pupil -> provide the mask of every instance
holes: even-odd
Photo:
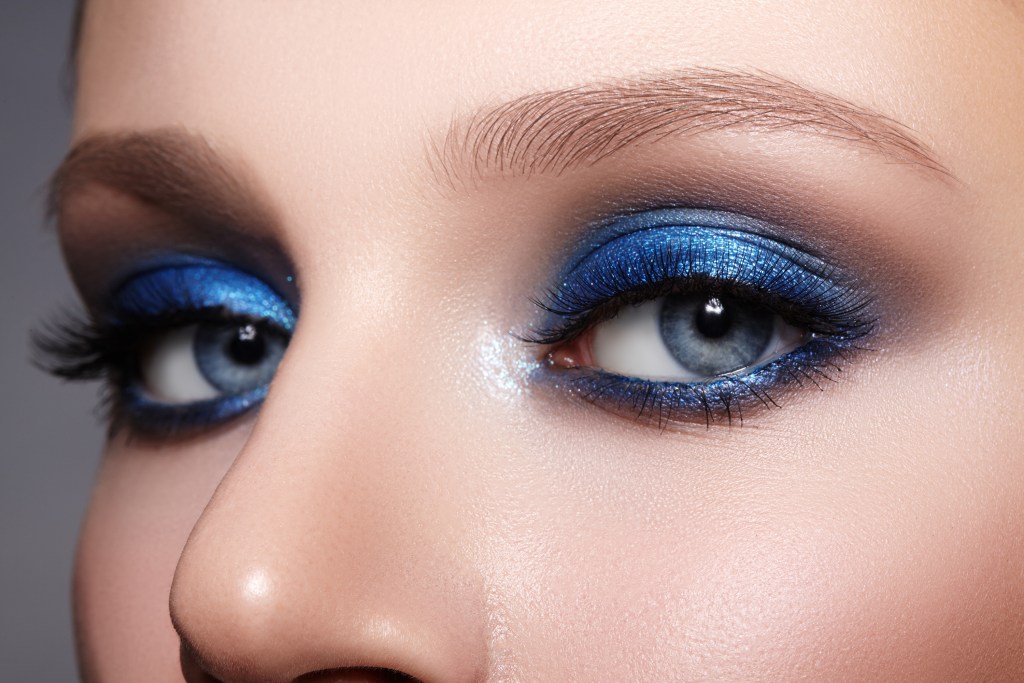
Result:
[[[266,344],[255,325],[247,324],[237,328],[235,334],[231,339],[228,346],[228,353],[234,362],[244,365],[253,365],[261,361],[265,356]]]
[[[720,299],[716,297],[709,297],[698,312],[696,318],[697,329],[703,336],[714,339],[722,337],[728,333],[732,325],[732,312],[726,308]]]

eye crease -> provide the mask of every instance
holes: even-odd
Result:
[[[778,408],[777,395],[807,386],[820,388],[842,371],[841,364],[852,358],[875,328],[872,300],[853,279],[818,257],[764,235],[767,225],[729,212],[682,209],[662,209],[627,215],[603,227],[604,236],[576,260],[538,303],[545,319],[527,339],[548,348],[546,377],[556,385],[589,402],[663,427],[671,423],[732,421],[754,408]]]

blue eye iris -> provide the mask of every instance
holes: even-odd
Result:
[[[261,402],[283,356],[297,318],[288,303],[262,280],[218,262],[192,262],[153,269],[132,277],[115,292],[112,301],[112,325],[128,340],[123,353],[134,356],[124,360],[120,378],[121,410],[135,430],[150,432],[173,432],[227,421]]]
[[[662,424],[698,419],[709,424],[721,416],[728,421],[748,408],[778,406],[772,394],[791,385],[821,385],[873,330],[872,303],[852,279],[817,256],[767,236],[778,230],[754,219],[720,211],[675,209],[644,212],[619,218],[600,228],[601,236],[575,257],[540,303],[546,317],[527,340],[553,347],[552,364],[543,370],[555,384],[588,401]]]
[[[770,343],[774,329],[774,314],[766,308],[744,304],[725,296],[701,294],[667,296],[661,311],[660,326],[662,336],[670,352],[681,365],[695,374],[707,377],[720,376],[752,365],[760,359]]]
[[[219,391],[230,394],[239,394],[257,389],[270,382],[283,355],[288,341],[285,335],[267,326],[253,323],[236,324],[211,324],[200,326],[195,335],[194,354],[199,369],[206,380]]]

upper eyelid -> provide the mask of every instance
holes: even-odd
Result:
[[[262,279],[222,263],[203,260],[188,259],[182,262],[147,268],[124,279],[110,295],[109,304],[112,316],[125,315],[135,317],[187,310],[196,310],[216,308],[256,319],[266,319],[289,331],[293,330],[297,317],[297,311],[287,300]]]
[[[571,256],[566,267],[560,272],[563,276],[573,271],[595,252],[607,246],[613,241],[642,231],[676,227],[713,228],[745,235],[766,245],[770,243],[779,247],[788,255],[797,256],[810,266],[813,260],[821,264],[822,271],[834,269],[818,251],[809,245],[799,244],[782,235],[782,230],[770,223],[746,215],[724,210],[664,207],[622,212],[593,221],[582,231],[588,236],[584,247]]]
[[[869,312],[874,297],[855,278],[822,258],[768,236],[734,229],[738,226],[764,228],[760,221],[722,212],[684,209],[672,209],[647,212],[608,222],[601,228],[591,244],[562,271],[543,299],[534,301],[546,312],[545,320],[535,323],[528,334],[519,336],[528,341],[545,344],[570,338],[594,323],[593,314],[599,306],[635,290],[647,291],[650,297],[666,294],[658,289],[681,279],[706,276],[728,282],[734,276],[738,285],[758,286],[758,282],[749,282],[741,278],[765,278],[765,295],[777,295],[780,303],[788,301],[797,312],[803,307],[817,308],[806,312],[809,321],[815,315],[823,316],[821,329],[835,329],[837,333],[846,325],[848,334],[855,337],[872,329],[874,318]],[[705,234],[710,241],[726,243],[723,252],[734,246],[752,255],[749,259],[735,258],[736,270],[715,273],[709,266],[722,267],[724,262],[714,263],[706,258],[708,252],[686,252],[686,258],[675,258],[682,266],[695,265],[695,270],[670,273],[675,267],[661,262],[651,264],[628,250],[606,257],[611,261],[602,263],[596,255],[615,246],[619,240],[636,239],[659,230],[693,231],[693,235]],[[608,284],[603,278],[609,264],[624,253],[665,272],[651,273],[663,279],[650,282],[641,277],[620,275],[619,280],[632,280],[630,284],[612,283],[616,291],[599,291]],[[652,238],[646,246],[671,242],[667,238]],[[718,228],[697,224],[699,222],[729,227]],[[582,298],[572,287],[584,287]],[[787,285],[790,291],[782,292],[783,285]],[[616,281],[616,272],[608,279]],[[700,258],[690,261],[694,253]]]

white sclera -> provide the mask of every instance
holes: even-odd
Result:
[[[661,328],[661,311],[666,299],[662,297],[636,306],[625,306],[614,318],[596,325],[593,330],[592,349],[594,366],[610,373],[635,378],[686,383],[713,380],[714,377],[699,376],[680,365],[663,340]],[[775,315],[772,337],[765,350],[757,360],[746,368],[727,374],[734,374],[762,365],[799,347],[807,340],[807,332],[785,322],[779,315]]]
[[[673,357],[662,339],[660,328],[660,317],[665,298],[660,298],[634,306],[627,306],[621,309],[615,317],[596,326],[593,331],[592,348],[594,364],[601,369],[616,374],[647,379],[679,380],[686,372]]]
[[[143,356],[140,365],[142,383],[148,393],[158,400],[169,403],[187,403],[215,398],[221,395],[202,375],[196,362],[194,351],[194,342],[198,325],[189,325],[168,331],[160,335]]]

